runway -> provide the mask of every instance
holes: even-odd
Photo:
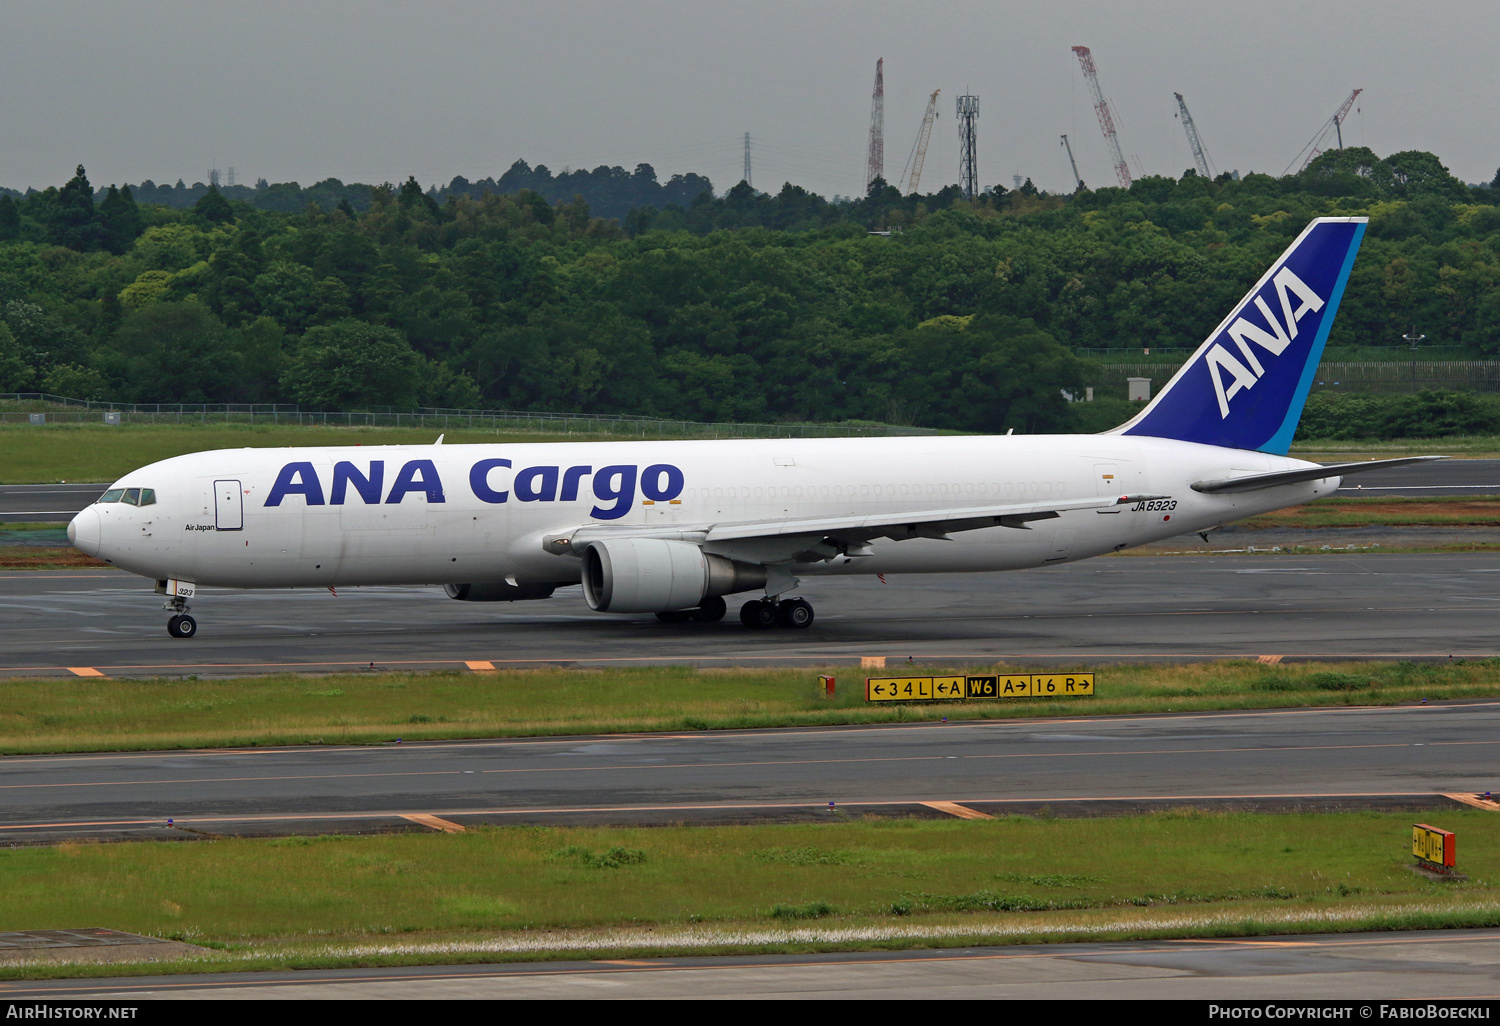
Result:
[[[1347,1002],[1342,1019],[1388,1018],[1391,1001],[1435,1000],[1449,1008],[1465,999],[1493,999],[1499,990],[1500,937],[1487,929],[1365,935],[1307,935],[1254,939],[1150,941],[835,953],[314,970],[165,977],[0,982],[0,1001],[130,1001],[169,999],[623,999],[784,998],[838,1000],[999,999],[1080,1000],[1276,1000],[1282,1004]]]
[[[1500,746],[1500,701],[1477,700],[1429,705],[946,723],[346,746],[9,757],[0,760],[0,845],[72,839],[175,838],[406,829],[458,831],[477,824],[654,824],[681,822],[813,821],[862,815],[980,818],[1047,807],[1057,815],[1117,814],[1184,805],[1254,809],[1439,809],[1468,805],[1500,811],[1500,804],[1475,797],[1500,787],[1495,768]]]
[[[461,668],[474,660],[498,667],[549,665],[858,665],[864,657],[927,661],[1104,663],[1281,655],[1286,658],[1439,658],[1500,654],[1494,615],[1500,603],[1500,553],[1109,557],[1060,566],[1000,574],[899,576],[807,580],[800,592],[812,601],[819,617],[809,630],[746,631],[733,615],[716,624],[663,624],[650,615],[610,616],[588,612],[576,587],[539,602],[473,603],[451,601],[437,588],[246,591],[201,588],[191,607],[201,626],[194,640],[171,639],[152,582],[113,570],[0,573],[0,675],[68,676],[82,668],[113,676],[228,675],[288,670]]]

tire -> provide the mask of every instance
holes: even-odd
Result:
[[[723,598],[715,596],[705,599],[697,609],[691,610],[689,614],[694,621],[706,623],[721,621],[727,613],[727,604]]]
[[[740,613],[741,622],[746,627],[752,629],[768,629],[776,624],[776,607],[771,603],[755,600],[744,604]]]
[[[684,610],[672,610],[668,611],[662,611],[655,614],[660,621],[667,623],[679,623],[686,622],[692,618],[692,611]]]
[[[779,625],[790,628],[803,629],[810,627],[814,620],[814,611],[812,606],[803,599],[793,599],[781,603],[777,610],[777,621]]]
[[[175,615],[168,620],[167,628],[169,635],[175,638],[184,639],[192,638],[196,634],[197,624],[193,617],[185,615]]]

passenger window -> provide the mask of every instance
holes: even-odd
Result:
[[[156,503],[154,489],[141,489],[139,505],[143,506],[151,505]]]
[[[123,489],[110,489],[103,494],[98,501],[101,503],[112,503],[121,501],[124,491]]]
[[[126,490],[122,501],[132,505],[139,505],[140,493],[140,488],[130,488]]]

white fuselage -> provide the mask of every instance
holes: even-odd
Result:
[[[995,527],[954,533],[949,539],[874,540],[860,556],[794,564],[797,575],[999,571],[1076,560],[1220,524],[1330,494],[1339,486],[1335,478],[1229,494],[1199,494],[1192,482],[1314,466],[1301,460],[1173,440],[1107,434],[1079,436],[933,436],[878,438],[544,443],[219,450],[176,457],[133,471],[114,487],[154,489],[154,505],[98,502],[69,527],[79,547],[143,577],[245,588],[515,581],[565,584],[579,581],[580,559],[543,550],[543,538],[589,525],[648,528],[939,509],[1151,493],[1170,498],[1107,509],[1074,510],[1024,528]],[[737,559],[770,560],[731,541],[704,549]],[[287,474],[293,463],[312,468]]]

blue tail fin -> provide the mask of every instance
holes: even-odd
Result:
[[[1367,218],[1318,218],[1309,225],[1142,412],[1113,433],[1161,437],[1284,455],[1288,451],[1365,229]]]

